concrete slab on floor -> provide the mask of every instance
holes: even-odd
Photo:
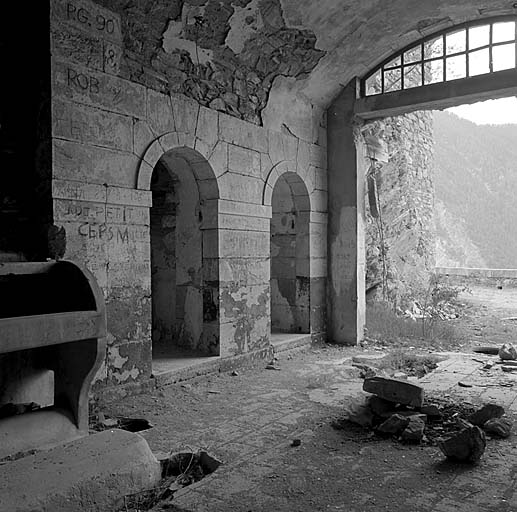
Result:
[[[123,497],[156,486],[161,476],[160,464],[153,454],[144,438],[139,435],[120,430],[109,430],[83,438],[52,450],[39,452],[34,455],[0,465],[0,511],[11,512],[103,512],[119,510],[118,506],[123,506]]]

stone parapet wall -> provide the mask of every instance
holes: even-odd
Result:
[[[66,257],[84,264],[94,273],[105,295],[108,318],[108,350],[104,367],[97,377],[99,385],[118,385],[144,380],[151,375],[151,313],[150,208],[152,204],[151,179],[154,168],[163,155],[172,154],[186,162],[194,175],[199,189],[203,240],[203,298],[214,313],[204,324],[219,345],[219,354],[224,357],[260,350],[269,345],[270,329],[270,229],[272,193],[277,180],[286,172],[297,174],[307,190],[309,205],[309,269],[311,316],[310,331],[319,336],[325,330],[326,232],[327,201],[326,150],[324,146],[309,143],[290,135],[274,132],[206,107],[181,94],[164,94],[144,85],[126,79],[118,62],[126,43],[122,30],[123,22],[119,14],[84,0],[52,1],[52,146],[54,223],[66,231]]]
[[[451,284],[459,286],[478,285],[488,286],[517,287],[517,269],[501,269],[479,268],[443,267],[436,267],[435,270],[436,275],[446,279]]]

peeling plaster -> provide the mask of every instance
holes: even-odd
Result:
[[[265,344],[269,341],[263,337],[253,337],[252,333],[256,326],[262,322],[265,317],[268,321],[270,299],[269,286],[262,291],[258,295],[254,303],[250,297],[250,292],[243,290],[234,292],[228,289],[224,290],[221,295],[221,309],[225,317],[231,320],[235,328],[233,340],[237,349],[236,353],[245,353],[257,347],[252,346]]]
[[[252,0],[247,7],[234,6],[235,11],[229,21],[230,29],[225,41],[226,45],[237,54],[241,53],[244,49],[245,43],[249,39],[265,26],[259,8],[260,0]]]
[[[206,65],[213,60],[213,51],[201,48],[193,41],[184,38],[183,30],[184,26],[184,21],[171,21],[163,35],[162,46],[165,52],[169,54],[176,50],[182,50],[188,53],[194,63]]]

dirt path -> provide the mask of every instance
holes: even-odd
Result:
[[[459,298],[467,307],[462,317],[455,322],[471,344],[489,344],[517,343],[517,288],[507,288],[499,289],[495,287],[481,287],[471,287],[471,291],[462,293]]]

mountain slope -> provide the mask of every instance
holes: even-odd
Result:
[[[457,266],[485,266],[493,268],[517,268],[517,125],[478,125],[447,112],[435,112],[435,174],[437,239],[437,265],[451,265],[454,261]]]

